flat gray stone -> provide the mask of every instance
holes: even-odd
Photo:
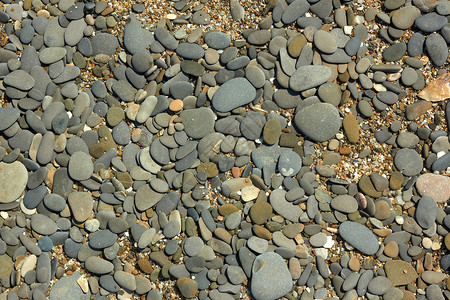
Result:
[[[254,100],[256,96],[256,90],[250,82],[245,78],[235,78],[228,81],[221,85],[217,91],[214,94],[212,101],[212,105],[214,109],[220,112],[228,112],[236,108],[247,104]]]
[[[378,250],[379,246],[378,241],[375,235],[365,226],[358,223],[349,221],[344,221],[339,227],[339,234],[345,241],[358,250],[364,254],[369,255],[375,254]]]
[[[89,179],[92,175],[94,170],[94,166],[90,155],[86,153],[81,151],[76,151],[78,152],[73,153],[69,161],[68,168],[69,175],[75,180],[81,181]]]
[[[295,91],[301,92],[318,86],[326,82],[330,78],[332,74],[331,69],[325,66],[308,65],[302,66],[295,71],[290,78],[289,83],[290,88]]]
[[[275,299],[282,297],[288,293],[289,293],[292,288],[292,279],[284,259],[278,254],[273,252],[269,252],[260,255],[255,258],[252,269],[251,291],[254,298],[258,300]]]
[[[317,103],[307,106],[296,113],[294,121],[296,125],[304,135],[316,142],[323,142],[331,139],[338,133],[341,123],[338,110],[332,105],[328,103]]]

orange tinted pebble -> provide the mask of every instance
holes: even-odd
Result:
[[[183,107],[183,101],[179,99],[176,99],[171,102],[170,101],[169,108],[170,110],[174,112],[176,112],[180,111]]]

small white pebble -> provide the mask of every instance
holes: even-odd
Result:
[[[425,238],[422,240],[422,244],[424,248],[429,249],[431,248],[433,243],[432,243],[431,239],[426,237],[427,238]]]
[[[395,220],[397,223],[397,224],[402,225],[404,222],[404,218],[401,216],[397,216],[396,215]]]
[[[439,158],[445,155],[446,153],[443,151],[441,151],[437,153],[437,158]]]
[[[353,27],[351,26],[344,26],[344,33],[347,35],[351,35],[353,30]]]

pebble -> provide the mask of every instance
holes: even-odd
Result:
[[[289,81],[289,87],[293,90],[299,92],[307,90],[318,86],[324,83],[331,77],[332,73],[330,68],[323,66],[302,66],[296,70],[292,75]]]
[[[56,232],[57,228],[57,226],[55,222],[48,217],[44,215],[40,214],[36,214],[32,216],[31,221],[31,228],[38,233],[44,235],[51,235]]]
[[[438,202],[444,202],[450,199],[450,179],[447,177],[430,173],[426,173],[419,176],[416,182],[416,187],[419,193],[424,196],[430,196],[434,201]]]
[[[340,120],[338,110],[333,105],[326,103],[317,103],[307,106],[296,113],[294,121],[297,127],[308,137],[314,141],[322,142],[332,139],[340,129]]]
[[[436,66],[441,66],[446,62],[448,57],[447,44],[443,37],[439,34],[437,33],[433,33],[427,37],[425,41],[425,45],[427,49],[428,54],[433,62]]]
[[[77,151],[71,155],[68,166],[68,171],[70,176],[75,180],[81,181],[89,179],[92,175],[94,170],[94,165],[89,154],[81,151]]]
[[[331,203],[330,203],[332,208],[341,212],[349,214],[354,212],[357,211],[358,207],[358,203],[355,198],[348,195],[340,195],[332,199]]]
[[[309,10],[310,6],[310,5],[307,1],[303,0],[296,0],[292,2],[289,5],[284,11],[282,15],[282,22],[285,24],[289,24],[295,21],[301,17]]]
[[[349,221],[344,221],[339,227],[339,233],[342,238],[348,243],[354,247],[358,250],[367,255],[372,255],[377,252],[379,247],[378,242],[375,236],[368,228],[361,224]],[[366,237],[363,239],[359,238],[362,236]]]
[[[176,283],[178,288],[183,296],[187,298],[191,298],[196,296],[198,289],[198,283],[194,280],[190,278],[184,277],[180,277],[182,278],[178,278]]]
[[[292,151],[283,151],[280,156],[278,162],[278,168],[282,176],[287,177],[291,177],[295,175],[300,171],[302,164],[302,160],[301,158],[296,152]]]
[[[331,54],[337,51],[337,46],[335,38],[332,34],[327,32],[327,31],[322,30],[318,30],[314,35],[314,45],[321,51],[328,54]]]
[[[228,112],[240,106],[246,105],[252,101],[256,96],[256,90],[248,80],[244,78],[235,78],[228,81],[219,87],[219,88],[214,94],[212,101],[212,105],[214,109],[220,112]]]
[[[200,108],[194,109],[184,110],[180,115],[181,119],[182,118],[185,131],[188,136],[195,139],[200,139],[211,133],[214,127],[215,116],[211,109],[207,108]]]
[[[252,271],[251,291],[253,296],[256,299],[274,299],[285,296],[292,288],[292,281],[290,273],[282,257],[278,254],[270,252],[267,252],[256,257],[253,264]]]
[[[94,256],[90,256],[92,257],[87,258],[85,262],[85,266],[88,271],[99,275],[107,274],[113,271],[114,265],[110,262],[104,259]]]
[[[28,178],[28,174],[27,170],[23,164],[18,161],[16,161],[10,164],[7,164],[3,162],[0,162],[0,203],[10,203],[18,199],[25,189],[27,184]]]
[[[84,297],[90,297],[90,291],[88,290],[86,295],[80,287],[77,282],[81,277],[81,275],[79,272],[75,272],[70,276],[66,276],[57,281],[50,291],[50,295],[49,296],[51,300],[54,300],[62,298],[71,300],[80,299]]]
[[[26,72],[22,70],[17,70],[10,73],[4,77],[3,82],[4,84],[20,90],[27,91],[33,88],[35,84],[35,80],[34,79],[31,75]]]
[[[411,149],[404,148],[399,150],[396,154],[394,158],[394,163],[398,170],[403,174],[407,176],[413,176],[417,175],[421,172],[423,168],[423,164],[422,160],[420,156],[416,151]]]
[[[423,229],[427,229],[431,227],[435,222],[437,214],[437,209],[438,207],[435,201],[429,196],[422,196],[420,200],[418,202],[417,207],[415,211],[415,218],[417,222]]]

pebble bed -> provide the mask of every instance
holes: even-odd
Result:
[[[0,0],[0,300],[159,299],[387,299],[450,299],[450,134],[450,121],[448,57],[450,2],[431,0],[388,0],[380,2],[327,0],[210,1],[76,2],[72,0]]]

